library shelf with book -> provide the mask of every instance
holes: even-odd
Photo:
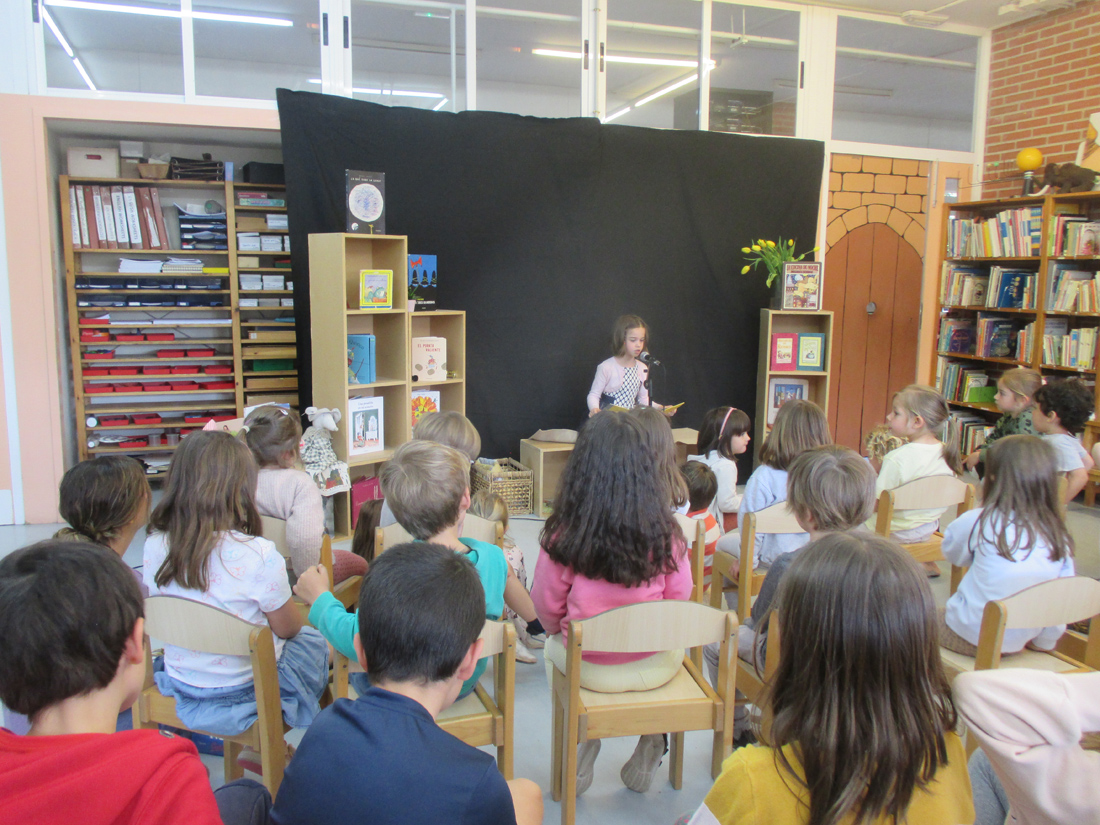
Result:
[[[997,380],[1005,370],[1018,366],[1034,367],[1048,379],[1076,376],[1095,389],[1100,298],[1100,192],[944,204],[943,228],[935,384],[955,409],[952,424],[962,439],[964,453],[979,447],[999,412],[993,403]]]
[[[761,309],[759,356],[757,379],[757,407],[754,419],[754,454],[758,460],[760,450],[774,420],[774,414],[785,398],[800,398],[814,402],[823,410],[828,410],[833,316],[833,311],[808,311]],[[790,363],[773,364],[773,341],[790,340]],[[813,369],[799,368],[799,358],[807,355],[805,343],[810,343],[814,350]]]
[[[411,313],[404,286],[408,264],[406,236],[322,233],[309,235],[311,340],[313,371],[313,402],[316,406],[341,410],[339,429],[332,442],[338,458],[348,464],[352,483],[375,475],[399,445],[411,439],[414,392],[439,392],[439,410],[465,412],[465,359],[466,313],[458,309]],[[412,338],[436,337],[446,341],[447,368],[437,379],[413,381]],[[392,309],[359,309],[360,273],[365,270],[391,270],[393,274]],[[365,404],[360,400],[381,398],[381,443],[367,452],[355,447],[356,433],[352,410],[377,404],[372,401]],[[335,494],[334,513],[336,536],[349,536],[352,529],[351,492]],[[364,373],[355,347],[370,335],[368,357],[374,361]],[[361,336],[354,343],[349,336]]]

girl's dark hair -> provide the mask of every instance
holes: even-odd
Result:
[[[784,403],[778,410],[775,421],[761,448],[760,462],[778,470],[787,470],[794,458],[806,450],[832,442],[827,420],[822,409],[812,402],[804,400],[794,400]]]
[[[731,460],[736,460],[736,456],[732,451],[731,442],[733,437],[742,435],[748,431],[751,425],[748,415],[742,410],[726,406],[710,409],[705,415],[697,439],[697,454],[704,456],[715,449],[721,456]]]
[[[380,523],[383,499],[372,499],[366,501],[361,505],[352,540],[351,552],[365,559],[368,563],[373,561],[375,553],[375,544],[376,530]]]
[[[649,344],[648,337],[648,328],[643,319],[636,315],[628,314],[619,316],[614,325],[612,333],[611,344],[612,355],[618,356],[622,354],[624,349],[627,333],[630,329],[641,328],[645,331],[647,345]]]
[[[588,578],[626,586],[640,585],[661,573],[674,571],[685,549],[669,503],[667,482],[654,462],[641,423],[629,413],[605,411],[586,422],[564,470],[554,508],[539,536],[543,549],[552,560]]]
[[[1017,551],[1024,550],[1025,559],[1037,543],[1045,542],[1050,549],[1049,560],[1058,562],[1074,554],[1074,543],[1061,514],[1056,456],[1052,447],[1040,437],[1029,435],[1011,435],[997,440],[987,452],[985,477],[983,481],[983,507],[968,540],[972,550],[980,547],[982,536],[993,536],[998,555],[1012,562]],[[1010,523],[1015,527],[1015,538],[1010,546],[1004,527]]]
[[[224,532],[238,531],[250,536],[262,536],[262,525],[254,500],[257,478],[257,469],[251,453],[244,443],[225,432],[197,430],[182,440],[173,455],[166,477],[162,499],[150,516],[149,530],[164,533],[169,551],[155,575],[156,586],[163,588],[174,580],[185,588],[205,591],[208,586],[208,558]]]
[[[672,507],[678,508],[687,503],[689,495],[687,483],[678,465],[676,447],[669,418],[661,411],[651,406],[638,406],[629,411],[642,425],[646,441],[651,451],[658,470],[664,478],[669,491],[669,497]]]
[[[244,425],[237,436],[249,446],[259,468],[296,466],[299,446],[303,432],[298,415],[284,408],[271,405],[263,405],[253,410],[244,420]],[[285,464],[288,453],[293,453],[294,457],[290,465]]]
[[[771,737],[778,766],[810,791],[808,825],[835,825],[851,816],[856,824],[890,819],[901,823],[915,791],[928,785],[948,758],[945,734],[956,727],[957,716],[940,657],[933,597],[924,572],[895,542],[867,531],[826,534],[799,552],[781,580],[775,606],[781,633],[779,664],[767,692],[774,714]],[[801,772],[781,749],[786,745],[793,749]]]
[[[59,512],[69,526],[58,532],[57,537],[83,539],[106,546],[121,532],[150,501],[151,492],[145,471],[140,463],[129,456],[99,456],[82,462],[67,470],[59,487]]]

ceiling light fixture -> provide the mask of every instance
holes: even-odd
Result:
[[[89,89],[94,92],[98,90],[91,78],[72,48],[57,26],[51,15],[43,7],[42,12],[43,18],[58,42],[71,60]]]
[[[639,100],[633,104],[634,108],[638,108],[660,97],[698,80],[698,74],[696,73],[668,85],[649,95]]]
[[[910,10],[902,13],[901,18],[905,23],[910,25],[929,28],[934,28],[939,26],[948,21],[949,17],[946,15],[916,10]]]
[[[352,91],[355,93],[372,95],[409,97],[433,99],[442,99],[445,103],[447,99],[445,95],[437,93],[408,90],[393,90],[377,88],[353,87]],[[311,84],[321,85],[322,81],[318,78],[311,78],[306,81]]]
[[[100,11],[179,19],[185,16],[183,12],[176,10],[109,3],[95,2],[88,0],[44,0],[50,6],[93,11]],[[187,16],[196,19],[217,22],[242,23],[283,27],[293,27],[293,21],[288,19],[210,12],[198,12],[192,11]]]
[[[999,15],[1018,13],[1026,13],[1033,14],[1044,13],[1071,8],[1075,5],[1075,0],[1013,0],[997,8]]]
[[[633,57],[621,55],[609,55],[604,59],[609,63],[615,63],[693,68],[698,68],[698,62],[693,60],[660,58]],[[531,51],[535,55],[573,59],[581,59],[583,53],[551,49],[538,48]],[[712,59],[709,63],[711,70],[717,65]]]
[[[443,106],[449,102],[447,98],[442,98],[437,105],[433,107],[432,111],[439,111]]]

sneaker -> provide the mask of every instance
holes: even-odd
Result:
[[[248,747],[244,747],[239,754],[236,761],[238,766],[243,769],[251,772],[260,776],[263,776],[261,754],[253,748]],[[287,751],[287,763],[294,756],[296,749],[288,743],[285,743]]]
[[[668,751],[667,734],[648,734],[641,736],[633,754],[621,771],[621,778],[628,789],[639,793],[643,793],[649,790],[657,769],[660,765],[664,754]]]
[[[530,652],[523,642],[516,640],[516,651],[515,653],[517,662],[527,664],[532,664],[537,662],[537,658]]]
[[[589,789],[593,782],[594,770],[594,763],[600,751],[602,740],[597,739],[584,742],[578,746],[576,793],[577,797]]]
[[[527,632],[527,624],[521,617],[517,616],[512,619],[517,633],[518,640],[524,644],[528,649],[540,649],[544,647],[545,643],[545,633],[531,634]]]

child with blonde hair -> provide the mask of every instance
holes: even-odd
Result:
[[[986,461],[989,448],[997,441],[1006,436],[1016,434],[1037,434],[1032,419],[1032,408],[1034,404],[1034,395],[1043,382],[1041,374],[1035,369],[1021,367],[1004,372],[997,381],[997,392],[994,400],[997,407],[1003,414],[998,420],[980,448],[966,457],[965,466],[982,474],[982,466]]]
[[[318,631],[304,626],[299,608],[293,603],[284,559],[269,540],[262,538],[262,525],[254,501],[257,469],[247,445],[226,433],[200,431],[189,434],[175,450],[166,477],[163,497],[151,515],[144,550],[144,579],[151,595],[178,596],[222,609],[248,622],[270,627],[274,635],[284,721],[295,727],[307,727],[320,710],[319,701],[328,681],[328,647]],[[246,731],[258,717],[250,657],[199,652],[165,645],[164,671],[154,674],[160,691],[176,699],[176,713],[188,728],[229,736]]]
[[[774,424],[761,449],[760,464],[748,479],[740,507],[740,516],[766,508],[787,498],[788,469],[796,457],[807,450],[832,442],[825,413],[815,404],[804,400],[792,400],[782,405],[778,411]],[[806,533],[776,535],[758,534],[755,540],[754,568],[767,567],[781,555],[799,549],[810,540]],[[741,540],[739,532],[731,532],[719,539],[717,549],[740,559]]]
[[[246,418],[238,436],[250,449],[258,467],[255,503],[260,515],[284,520],[291,565],[295,578],[319,562],[324,529],[324,511],[321,493],[313,480],[301,467],[299,448],[302,437],[301,423],[297,415],[282,407],[271,405],[263,405],[253,410]],[[338,583],[353,575],[362,575],[366,569],[366,561],[345,550],[333,549],[334,580]]]
[[[958,588],[939,613],[941,645],[961,654],[974,656],[986,603],[1000,600],[1034,584],[1075,574],[1073,557],[1074,543],[1060,512],[1055,454],[1050,445],[1037,436],[1011,435],[998,440],[988,452],[987,471],[983,484],[982,507],[963,513],[944,530],[943,556],[954,565],[968,568]],[[1064,626],[1045,628],[1004,630],[1002,653],[1015,653],[1028,644],[1050,650],[1064,630]]]
[[[523,592],[505,593],[505,618],[512,621],[517,631],[517,662],[532,663],[537,661],[527,648],[541,649],[545,642],[545,633],[539,621],[527,587],[527,577],[523,552],[507,532],[509,515],[508,507],[503,497],[489,489],[482,489],[473,495],[468,513],[490,521],[501,523],[504,531],[503,550],[514,577],[509,577],[509,587],[513,587],[513,579]]]

